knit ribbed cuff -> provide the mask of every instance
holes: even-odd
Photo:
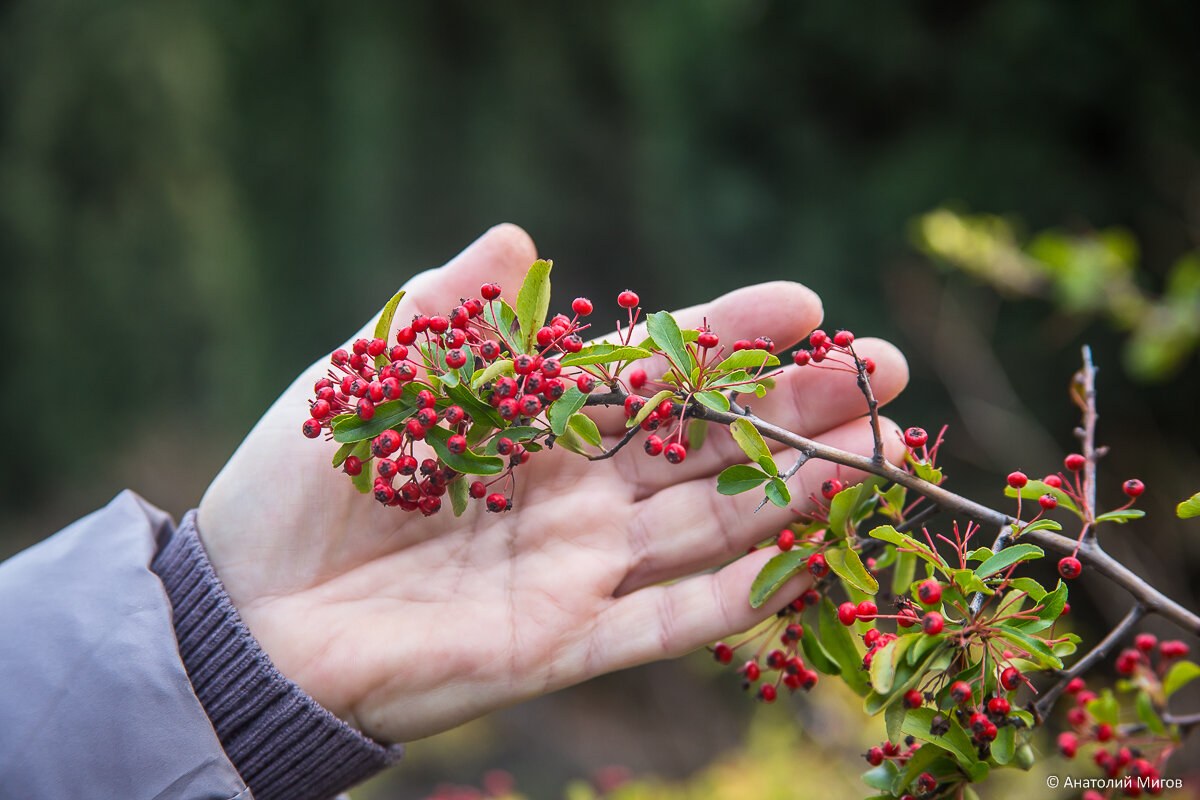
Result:
[[[151,566],[162,580],[174,610],[174,624],[182,659],[195,692],[208,715],[227,755],[258,800],[325,800],[362,781],[401,758],[402,748],[381,746],[329,712],[278,671],[240,618],[215,572],[198,537],[195,511],[190,512]]]

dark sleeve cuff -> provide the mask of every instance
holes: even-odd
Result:
[[[402,746],[388,747],[375,742],[329,712],[278,671],[240,618],[217,576],[198,537],[195,511],[190,511],[152,563],[172,603],[180,653],[193,689],[208,715],[228,757],[258,800],[325,800],[362,781],[401,758]]]

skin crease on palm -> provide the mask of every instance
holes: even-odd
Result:
[[[313,383],[327,371],[327,353],[293,383],[256,425],[203,496],[198,513],[202,541],[236,608],[279,670],[331,711],[380,742],[407,742],[446,730],[491,711],[621,668],[678,655],[750,627],[807,588],[804,577],[794,578],[769,604],[755,611],[747,601],[750,584],[775,547],[744,555],[749,546],[776,534],[793,513],[770,505],[752,514],[761,497],[756,491],[729,498],[716,493],[716,473],[745,459],[726,431],[712,430],[704,447],[678,466],[645,455],[637,441],[610,460],[591,462],[562,450],[541,452],[518,471],[512,511],[494,515],[474,501],[460,519],[445,511],[429,518],[384,507],[355,491],[345,475],[329,466],[334,444],[300,435]],[[857,453],[872,451],[865,402],[848,372],[788,366],[773,392],[753,405],[757,415],[805,435]],[[444,314],[487,281],[499,282],[510,299],[537,253],[527,233],[514,225],[500,225],[488,231],[447,265],[413,276],[395,316],[393,331],[417,313]],[[698,326],[705,317],[726,346],[737,338],[768,335],[782,348],[790,347],[821,322],[823,309],[816,294],[796,283],[774,282],[737,290],[703,306],[675,312],[682,327]],[[860,337],[855,348],[878,363],[872,386],[881,403],[896,397],[908,380],[903,356],[888,343]],[[861,475],[814,459],[789,481],[796,508],[829,477],[855,481]],[[619,410],[598,409],[594,416],[610,445],[625,428]],[[903,456],[895,424],[883,420],[889,459]],[[620,308],[595,297],[594,331]],[[551,300],[551,312],[569,307],[570,297]]]

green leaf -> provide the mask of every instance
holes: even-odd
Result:
[[[646,324],[647,330],[654,341],[685,375],[689,374],[695,365],[690,353],[686,348],[682,334],[677,323],[670,313],[663,311],[647,315]]]
[[[931,743],[949,751],[963,768],[969,768],[979,761],[969,735],[952,717],[947,717],[950,728],[944,736],[935,736],[929,731],[937,711],[929,706],[910,710],[904,721],[902,728],[902,733],[913,736],[922,741]]]
[[[552,431],[558,436],[562,436],[571,417],[586,404],[587,396],[576,387],[572,385],[558,400],[551,404],[547,416]]]
[[[808,664],[822,673],[829,675],[840,675],[840,668],[823,648],[818,637],[812,632],[806,631],[800,640],[801,647],[804,653],[805,659]]]
[[[532,264],[527,272],[517,298],[516,313],[522,340],[525,346],[532,349],[536,332],[544,325],[549,306],[551,261],[539,259]]]
[[[1116,728],[1119,723],[1120,706],[1111,689],[1105,688],[1098,698],[1090,701],[1085,705],[1087,709],[1097,722],[1102,723],[1106,722]]]
[[[467,509],[469,494],[469,484],[466,479],[461,477],[450,482],[447,488],[447,492],[450,498],[454,516],[459,517]]]
[[[913,553],[895,551],[896,555],[896,562],[892,574],[892,594],[901,594],[913,581],[915,573],[916,557]]]
[[[494,380],[502,375],[514,375],[513,361],[510,359],[497,359],[473,377],[471,384],[473,389],[478,390],[481,386]]]
[[[602,443],[601,436],[597,426],[594,421],[581,412],[577,412],[569,418],[567,427],[572,430],[584,441],[596,447],[601,447]]]
[[[856,505],[861,483],[845,488],[838,492],[830,502],[829,523],[829,529],[837,536],[841,538],[850,538],[853,534],[847,524]]]
[[[605,342],[601,342],[596,344],[585,347],[577,353],[564,355],[560,359],[561,366],[582,366],[603,363],[613,363],[621,361],[632,361],[646,358],[652,355],[650,351],[640,347],[618,345]]]
[[[365,494],[371,493],[373,485],[373,462],[368,461],[364,461],[362,469],[358,475],[352,476],[352,484],[358,492]]]
[[[391,324],[398,304],[405,295],[405,291],[401,289],[386,303],[375,326],[374,336],[387,342],[389,338]],[[380,369],[390,362],[386,352],[375,357],[376,368]]]
[[[573,430],[567,429],[561,435],[557,436],[554,443],[556,447],[560,446],[569,451],[582,455],[588,455],[583,443]]]
[[[928,771],[935,775],[947,775],[957,772],[957,766],[952,754],[941,746],[922,746],[917,749],[907,761],[903,772],[893,785],[892,792],[893,797],[898,797],[908,793],[905,790],[911,787],[921,773]],[[889,741],[900,742],[904,737],[902,729],[898,729],[894,735],[889,732]]]
[[[907,710],[902,703],[894,703],[887,706],[884,713],[885,725],[888,738],[889,741],[898,742],[903,739],[902,728],[903,723]]]
[[[896,672],[897,663],[903,656],[912,639],[907,638],[898,638],[890,642],[881,649],[877,649],[873,655],[869,672],[873,691],[882,694],[887,694],[891,691]]]
[[[853,690],[861,696],[865,696],[868,691],[866,673],[861,669],[862,657],[855,644],[849,629],[838,620],[835,606],[829,598],[824,598],[821,605],[819,634],[823,648],[839,666],[843,680]]]
[[[691,446],[690,450],[698,451],[702,448],[707,436],[708,424],[705,420],[692,419],[688,424],[687,435]]]
[[[970,569],[954,569],[951,573],[953,581],[964,595],[976,592],[981,592],[988,595],[994,594],[994,591],[981,581],[977,575]]]
[[[370,448],[370,440],[364,440],[354,443],[348,443],[342,447],[351,447],[346,456],[353,455],[359,458],[363,463],[362,469],[358,476],[352,476],[352,483],[359,492],[366,493],[370,491],[373,485],[372,474],[372,454]],[[335,467],[345,462],[343,457],[342,462],[335,463]]]
[[[991,745],[990,752],[992,757],[998,765],[1007,765],[1012,759],[1015,753],[1015,740],[1016,728],[1011,726],[1003,726],[998,729],[996,737]]]
[[[1079,509],[1067,494],[1060,489],[1050,486],[1039,480],[1029,480],[1025,486],[1019,491],[1010,486],[1005,488],[1005,496],[1015,498],[1019,494],[1022,499],[1035,501],[1047,493],[1054,496],[1058,502],[1058,507],[1065,508],[1080,516]]]
[[[517,353],[527,352],[523,342],[513,337],[513,329],[517,322],[516,312],[504,300],[498,299],[486,302],[483,315],[485,322],[496,328],[506,344],[511,345]]]
[[[1014,621],[1012,626],[1028,633],[1034,633],[1045,629],[1053,625],[1061,615],[1068,596],[1068,586],[1060,579],[1055,590],[1044,595],[1040,602],[1040,607],[1036,613],[1038,619],[1023,619]]]
[[[440,459],[451,468],[460,473],[479,475],[495,475],[504,470],[504,461],[501,457],[479,455],[468,449],[463,454],[455,454],[450,452],[446,444],[451,434],[449,430],[435,425],[427,431],[425,440],[435,451]]]
[[[644,402],[642,407],[636,415],[631,419],[627,420],[626,425],[627,428],[639,425],[652,414],[663,401],[674,396],[674,391],[670,389],[663,389],[648,399],[643,398]]]
[[[1137,509],[1125,509],[1105,513],[1098,516],[1095,521],[1098,523],[1103,522],[1113,522],[1123,524],[1135,519],[1139,519],[1145,516],[1145,511]]]
[[[351,455],[354,448],[358,446],[360,442],[346,442],[339,447],[332,459],[332,466],[336,468],[341,466],[347,458]]]
[[[1152,700],[1147,692],[1143,691],[1138,691],[1136,701],[1136,707],[1137,713],[1142,722],[1155,734],[1161,736],[1166,734],[1165,727],[1155,708]]]
[[[1030,523],[1022,527],[1018,524],[1014,525],[1015,531],[1018,535],[1041,530],[1049,530],[1058,531],[1062,529],[1061,524],[1054,520],[1044,518]]]
[[[884,525],[875,528],[868,533],[871,537],[890,543],[907,551],[913,552],[935,567],[942,568],[943,566],[941,559],[926,544],[919,542],[914,538],[898,531],[891,525]]]
[[[717,488],[719,493],[725,495],[735,495],[755,488],[771,478],[768,474],[753,466],[740,464],[728,467],[719,474]]]
[[[869,787],[878,791],[890,793],[892,783],[899,773],[899,768],[894,761],[885,760],[878,766],[862,774],[861,780]]]
[[[878,582],[865,568],[858,553],[854,550],[847,547],[830,547],[825,553],[828,565],[837,575],[861,591],[869,595],[874,595],[878,590]]]
[[[1163,682],[1164,695],[1168,697],[1188,683],[1200,676],[1200,666],[1190,661],[1184,660],[1176,662],[1167,673]]]
[[[918,477],[928,482],[936,485],[940,484],[943,478],[943,472],[939,469],[933,467],[928,463],[915,458],[910,454],[906,454],[906,461],[912,466],[914,474]]]
[[[701,391],[694,394],[695,399],[700,403],[708,407],[718,411],[726,412],[730,410],[730,402],[727,397],[723,393],[716,391]]]
[[[353,413],[333,423],[334,440],[342,443],[355,442],[371,439],[390,428],[398,427],[417,411],[414,399],[402,396],[398,399],[384,402],[376,405],[374,416],[369,420],[363,420]]]
[[[1043,668],[1062,669],[1062,663],[1043,639],[1035,637],[1008,625],[1001,624],[996,626],[996,631],[1004,638],[1031,654],[1029,658]]]
[[[752,369],[757,370],[763,367],[777,366],[781,363],[778,358],[765,350],[747,349],[734,352],[717,365],[716,370],[723,372],[741,369],[748,370]]]
[[[469,448],[473,449],[487,438],[495,429],[491,426],[484,423],[476,423],[471,425],[466,434],[467,444]]]
[[[775,505],[782,508],[786,508],[791,501],[791,495],[784,481],[777,477],[773,477],[769,482],[765,488],[766,497]]]
[[[1025,576],[1010,579],[1009,584],[1010,588],[1026,593],[1030,599],[1036,603],[1041,601],[1048,592],[1039,582],[1032,578]]]
[[[466,386],[459,384],[452,386],[445,386],[444,391],[449,401],[460,406],[473,421],[490,425],[495,428],[502,428],[507,424],[496,410],[479,398]]]
[[[814,551],[809,548],[795,548],[776,555],[765,564],[752,583],[750,594],[750,603],[753,608],[760,608],[771,597],[792,577],[805,568],[808,557]]]
[[[760,463],[762,458],[771,459],[771,454],[763,438],[750,422],[742,417],[730,424],[730,431],[735,441],[752,461]]]
[[[975,569],[975,574],[982,579],[988,577],[1019,562],[1042,557],[1045,553],[1040,547],[1027,543],[1018,543],[1005,548],[991,556]]]
[[[1178,517],[1182,519],[1192,518],[1200,516],[1200,493],[1197,493],[1185,501],[1178,504],[1176,511]]]

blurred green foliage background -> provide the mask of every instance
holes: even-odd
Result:
[[[1000,503],[999,472],[1050,472],[1073,444],[1065,387],[1084,341],[1093,343],[1101,371],[1101,437],[1114,448],[1101,497],[1115,504],[1120,480],[1137,473],[1151,488],[1137,547],[1114,540],[1113,551],[1192,608],[1200,535],[1170,517],[1174,503],[1199,489],[1196,358],[1190,347],[1151,380],[1121,355],[1129,328],[1101,307],[1073,305],[1056,292],[996,293],[987,277],[931,247],[917,218],[938,206],[1003,215],[1015,248],[1045,228],[1088,241],[1119,227],[1120,281],[1085,297],[1110,296],[1131,285],[1151,303],[1167,289],[1171,270],[1200,244],[1199,5],[1182,2],[817,2],[750,0],[476,3],[157,3],[24,0],[0,6],[0,327],[10,389],[0,482],[0,556],[16,552],[129,486],[178,515],[196,503],[208,480],[290,377],[353,330],[411,273],[443,262],[487,227],[505,219],[527,227],[555,269],[556,297],[610,298],[628,285],[652,308],[684,306],[752,281],[790,277],[822,293],[830,327],[893,338],[911,357],[913,386],[890,410],[903,424],[952,425],[946,465],[958,491]],[[683,775],[732,740],[704,733],[694,747],[659,748],[642,768]],[[586,757],[561,751],[539,787],[578,773]],[[1121,614],[1125,600],[1101,589],[1092,600],[1094,625]],[[1196,328],[1195,289],[1176,314]],[[745,713],[720,706],[727,725],[745,724]]]

